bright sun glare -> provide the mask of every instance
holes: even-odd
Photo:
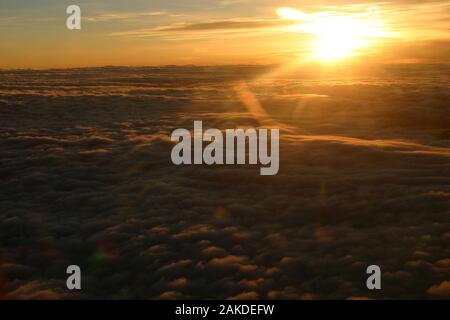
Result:
[[[311,58],[327,61],[334,61],[360,54],[362,49],[367,47],[374,43],[374,39],[383,35],[378,11],[369,11],[364,15],[359,16],[341,15],[337,15],[325,12],[316,14],[307,14],[292,8],[279,8],[277,11],[278,15],[285,19],[299,22],[297,28],[299,31],[308,33],[314,35],[315,39],[311,49]]]

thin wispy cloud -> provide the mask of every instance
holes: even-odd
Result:
[[[168,25],[134,30],[122,32],[115,32],[110,34],[111,36],[140,37],[146,37],[170,35],[171,37],[175,33],[180,35],[185,34],[190,34],[195,33],[199,34],[224,33],[257,30],[263,29],[265,33],[269,29],[276,30],[280,30],[281,27],[292,25],[294,23],[277,19],[262,18],[258,19],[245,18],[243,19],[217,20],[194,23],[176,23]]]
[[[153,12],[142,12],[120,13],[104,13],[86,17],[86,21],[91,22],[101,22],[118,20],[126,22],[131,22],[129,21],[137,22],[141,21],[142,22],[156,16],[169,16],[170,13],[163,11],[155,11]]]
[[[302,28],[285,28],[299,26],[311,17],[320,17],[345,15],[350,17],[363,18],[373,15],[376,9],[385,23],[385,28],[389,30],[390,37],[401,38],[407,41],[409,37],[416,39],[429,40],[448,38],[448,31],[449,25],[448,18],[450,10],[450,4],[439,1],[433,1],[425,5],[412,0],[408,8],[401,4],[386,2],[370,4],[354,4],[340,5],[332,4],[318,7],[314,10],[304,11],[293,9],[299,13],[298,15],[292,14],[292,18],[285,20],[277,18],[275,12],[273,17],[244,17],[224,19],[208,19],[193,22],[189,21],[172,23],[146,28],[139,28],[123,31],[116,31],[109,34],[113,36],[130,37],[162,37],[166,34],[173,33],[183,34],[195,32],[198,37],[203,32],[205,37],[212,33],[216,35],[222,33],[227,33],[231,31],[237,33],[241,32],[245,33],[250,30],[262,30],[266,32],[281,32],[279,31],[302,33]],[[102,15],[92,19],[99,21],[110,19],[127,19],[139,17],[148,17],[152,15],[163,15],[168,13],[162,11],[134,16],[130,15]],[[413,27],[418,25],[422,26],[418,29]],[[414,22],[409,18],[415,16]]]

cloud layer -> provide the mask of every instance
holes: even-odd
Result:
[[[390,298],[449,298],[450,178],[449,86],[446,66],[415,65],[383,67],[366,74],[311,72],[299,70],[289,74],[272,68],[247,66],[219,67],[107,68],[39,71],[2,71],[0,87],[0,138],[2,187],[0,194],[0,295],[7,298],[216,298],[239,299]],[[194,120],[203,120],[204,127],[225,128],[256,126],[281,128],[280,173],[273,177],[259,177],[258,167],[244,166],[173,166],[170,161],[170,134],[174,128],[192,128]],[[83,274],[83,292],[74,294],[65,289],[65,269],[70,264],[80,264]],[[370,292],[365,288],[366,266],[379,264],[383,272],[382,292]],[[256,100],[267,114],[261,120],[251,107]]]

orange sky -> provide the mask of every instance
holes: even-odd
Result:
[[[449,53],[450,5],[449,1],[418,1],[408,0],[366,4],[348,0],[320,1],[236,0],[205,1],[201,0],[195,2],[182,0],[168,1],[106,1],[92,0],[79,1],[31,0],[1,2],[0,23],[0,68],[40,68],[120,65],[212,64],[259,63],[279,63],[287,60],[304,61],[314,58],[326,60],[331,55],[332,60],[349,59],[386,63],[395,62],[411,63],[420,62],[433,63],[448,62]],[[66,27],[66,7],[70,4],[78,4],[82,11],[82,29],[69,31]],[[352,30],[360,28],[355,22],[377,24],[376,28],[357,33]],[[337,17],[345,23],[321,23],[323,17],[330,22]],[[280,7],[288,8],[287,14],[280,14]],[[341,44],[348,41],[347,48]]]

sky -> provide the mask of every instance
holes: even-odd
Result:
[[[348,0],[317,1],[241,0],[175,0],[171,1],[153,0],[120,1],[116,0],[63,1],[49,0],[0,0],[0,68],[49,68],[118,65],[125,66],[162,65],[274,64],[287,61],[306,62],[314,59],[326,62],[348,59],[389,63],[446,63],[449,56],[450,4],[446,1],[417,1],[413,0],[366,3]],[[79,5],[82,13],[82,30],[67,30],[66,25],[66,7],[74,4]]]

